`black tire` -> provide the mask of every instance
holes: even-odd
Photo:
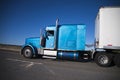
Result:
[[[119,66],[120,68],[120,54],[116,54],[114,58],[114,62],[118,68]]]
[[[101,53],[97,53],[95,57],[95,63],[102,67],[109,67],[113,65],[113,55],[108,53],[103,52]]]
[[[32,58],[33,56],[33,50],[29,47],[25,47],[22,52],[23,56],[26,58]]]

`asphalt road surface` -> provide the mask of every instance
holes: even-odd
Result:
[[[2,51],[1,49],[0,54],[0,80],[120,80],[120,68],[119,68],[115,66],[107,68],[100,67],[93,62],[81,62],[69,61],[63,60],[45,59],[36,58],[34,59],[27,59],[20,55],[19,52]]]

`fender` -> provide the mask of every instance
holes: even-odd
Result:
[[[33,50],[33,54],[36,54],[37,50],[36,52],[37,49],[33,46],[29,44],[25,44],[24,46],[23,44],[21,51],[21,56],[23,54],[22,51],[25,47],[29,47]]]

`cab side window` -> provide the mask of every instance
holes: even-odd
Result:
[[[47,31],[47,36],[54,36],[54,31]]]

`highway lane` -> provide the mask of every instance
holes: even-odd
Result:
[[[68,61],[64,60],[46,59],[35,58],[33,59],[27,59],[20,55],[19,52],[4,51],[0,50],[0,80],[120,80],[120,68],[119,68],[115,66],[107,68],[100,67],[93,62],[82,62]]]

